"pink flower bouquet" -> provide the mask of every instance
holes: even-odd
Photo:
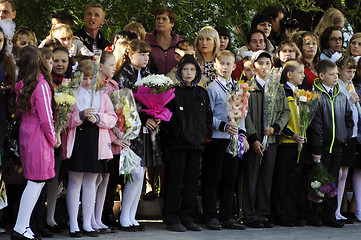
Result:
[[[253,86],[250,86],[246,83],[240,83],[240,81],[237,81],[228,93],[228,99],[227,103],[228,117],[230,123],[235,125],[239,128],[241,121],[247,116],[248,108],[248,99],[250,95],[249,91],[253,89]],[[231,142],[227,148],[227,152],[231,154],[234,157],[239,156],[237,157],[241,158],[244,152],[244,146],[241,133],[236,135],[231,136]]]
[[[174,89],[175,85],[170,78],[166,77],[163,75],[151,75],[146,77],[135,83],[134,94],[135,99],[140,103],[148,109],[142,109],[141,112],[145,112],[146,114],[154,117],[164,121],[169,121],[172,115],[168,108],[163,107],[168,103],[175,97],[174,93]]]

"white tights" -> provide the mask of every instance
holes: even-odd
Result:
[[[77,220],[78,216],[80,195],[81,187],[83,187],[82,196],[82,203],[83,225],[83,229],[87,231],[94,231],[91,225],[91,219],[94,212],[95,203],[96,191],[95,192],[96,181],[98,174],[96,173],[78,172],[68,171],[69,179],[67,193],[67,203],[69,218],[70,228],[70,232],[80,231]]]
[[[358,169],[354,168],[353,177],[353,183],[354,197],[356,201],[356,212],[355,214],[358,220],[361,221],[361,169]]]
[[[32,239],[34,238],[33,233],[29,226],[30,226],[30,218],[33,210],[41,192],[45,184],[45,182],[34,182],[30,180],[28,180],[27,184],[24,190],[21,198],[19,210],[14,230],[15,231],[19,233],[24,235],[26,237]]]
[[[338,185],[338,190],[337,199],[338,205],[335,214],[336,220],[343,220],[347,219],[347,218],[341,215],[340,211],[345,188],[346,181],[348,173],[348,167],[341,167],[339,172]]]
[[[59,157],[55,157],[55,170],[56,176],[47,183],[47,214],[46,223],[50,226],[54,227],[53,226],[57,225],[57,224],[54,218],[55,214],[56,205],[58,193],[58,179],[61,162],[62,161]]]
[[[95,208],[94,213],[92,217],[91,224],[94,229],[108,228],[109,227],[102,223],[102,216],[105,198],[106,196],[107,187],[109,179],[109,173],[99,173],[97,177],[96,184],[96,195]]]
[[[120,218],[119,220],[121,225],[124,227],[127,227],[133,225],[138,226],[139,224],[135,219],[135,217],[142,189],[145,169],[141,167],[137,169],[132,171],[133,182],[127,182],[124,189],[122,201],[122,208]]]

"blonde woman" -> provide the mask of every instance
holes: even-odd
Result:
[[[330,8],[332,9],[327,10],[318,24],[315,29],[314,32],[316,35],[321,36],[325,29],[331,26],[335,26],[341,28],[341,30],[344,26],[345,22],[345,17],[341,11],[335,8]]]
[[[353,56],[357,62],[358,61],[359,61],[361,54],[361,32],[357,32],[359,33],[355,33],[351,38],[346,50],[346,55]]]
[[[202,78],[199,85],[205,88],[216,78],[216,71],[214,67],[215,59],[216,54],[219,52],[220,46],[220,39],[217,31],[213,27],[207,26],[202,28],[199,32],[195,41],[196,58],[201,68],[202,72]]]
[[[276,53],[274,57],[274,66],[277,67],[282,67],[287,60],[292,59],[296,59],[300,60],[302,55],[301,51],[299,49],[295,43],[291,41],[283,41],[285,42],[281,42],[281,43],[277,49]]]
[[[144,28],[143,25],[137,22],[129,22],[123,29],[123,31],[127,31],[132,32],[136,34],[139,40],[145,40],[145,37],[146,33]]]
[[[48,39],[54,38],[58,40],[69,52],[69,56],[76,56],[81,55],[90,56],[94,54],[84,45],[84,43],[77,37],[73,36],[73,33],[69,25],[60,23],[61,24],[56,24],[52,26],[50,33],[50,34],[47,38],[43,40],[39,47],[43,47],[45,43]]]

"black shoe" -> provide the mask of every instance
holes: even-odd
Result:
[[[264,225],[264,228],[272,228],[274,225],[270,220],[266,219],[260,222]]]
[[[147,193],[142,197],[142,200],[149,201],[155,200],[156,198],[156,194],[152,191]]]
[[[34,232],[34,236],[36,231],[37,232],[39,233],[41,237],[46,238],[53,238],[53,233],[50,232],[46,229],[42,227],[38,228],[36,228]]]
[[[58,225],[51,226],[47,224],[45,224],[45,228],[49,230],[50,232],[55,233],[61,233],[63,232],[63,228]]]
[[[183,225],[185,226],[187,230],[192,231],[202,231],[202,227],[201,227],[193,222],[186,224]]]
[[[295,223],[293,224],[296,226],[302,227],[306,225],[306,220],[304,219],[296,219]]]
[[[83,236],[94,237],[98,237],[99,236],[99,232],[95,231],[89,231],[83,230],[82,232]]]
[[[344,222],[342,221],[338,221],[335,219],[328,219],[324,221],[323,220],[323,225],[337,228],[342,228],[344,226]]]
[[[308,220],[307,221],[307,225],[312,226],[318,227],[322,227],[323,225],[322,221],[319,219],[310,219]]]
[[[77,231],[73,232],[69,232],[70,237],[77,238],[81,238],[82,236],[82,235],[81,231]]]
[[[258,221],[251,221],[249,222],[244,222],[245,224],[245,226],[253,228],[264,228],[264,224],[262,222]]]
[[[129,226],[122,226],[120,223],[118,226],[118,229],[122,231],[133,232],[137,232],[138,230],[138,228],[137,227],[133,225]]]
[[[217,218],[212,218],[211,220],[206,223],[206,227],[211,230],[221,230],[222,228],[222,227],[219,222]]]
[[[280,226],[291,227],[295,226],[295,223],[292,221],[290,221],[285,218],[280,218],[276,220],[275,223],[275,224]]]
[[[167,230],[178,232],[186,232],[186,228],[181,224],[179,223],[175,223],[177,224],[167,224],[166,227]]]
[[[221,224],[223,229],[228,229],[241,230],[245,230],[245,226],[239,223],[233,218],[230,219],[226,221],[222,221],[222,223]]]
[[[145,231],[145,226],[141,224],[137,225],[139,226],[135,226],[137,227],[138,231]]]
[[[14,230],[11,231],[10,239],[13,240],[39,240],[39,238],[36,238],[34,235],[34,239],[28,238],[27,237],[23,235],[25,232],[22,234],[21,234],[17,232]]]

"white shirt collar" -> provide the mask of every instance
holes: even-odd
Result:
[[[263,89],[267,80],[264,80],[259,77],[256,75],[255,78],[256,81],[260,84]]]
[[[136,70],[138,71],[137,77],[137,81],[138,81],[142,78],[141,73],[141,71],[140,70]]]
[[[82,111],[88,108],[92,107],[97,111],[95,112],[99,112],[100,106],[100,95],[99,91],[96,91],[94,95],[93,102],[92,104],[91,101],[91,97],[92,93],[91,89],[88,90],[82,87],[81,86],[77,95],[76,102],[76,106],[78,111]]]
[[[287,84],[292,90],[294,92],[298,91],[298,87],[292,84],[291,82],[287,81]]]
[[[333,87],[329,88],[331,87],[328,87],[322,83],[321,83],[327,93],[329,93],[331,89],[333,92]]]
[[[218,75],[217,78],[219,81],[221,83],[225,86],[227,86],[227,80],[224,78]],[[231,77],[228,81],[229,83],[233,84],[233,81]]]

